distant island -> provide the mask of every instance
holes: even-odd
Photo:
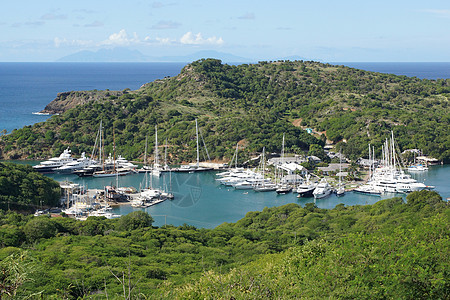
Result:
[[[178,56],[153,56],[145,55],[139,51],[121,47],[115,47],[117,48],[105,49],[100,49],[96,51],[90,51],[86,50],[65,56],[57,60],[59,62],[184,62],[188,63],[205,57],[213,57],[228,63],[250,63],[255,62],[253,59],[242,57],[227,53],[210,50],[199,51],[191,54]]]

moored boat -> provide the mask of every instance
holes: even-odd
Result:
[[[315,199],[320,199],[326,197],[330,195],[332,191],[331,187],[328,183],[325,178],[322,178],[322,179],[316,187],[313,192],[313,195]]]
[[[39,172],[44,173],[49,173],[53,172],[58,168],[73,162],[77,160],[71,156],[71,149],[70,151],[68,147],[59,156],[60,157],[54,157],[40,163],[40,164],[33,166],[33,169]]]

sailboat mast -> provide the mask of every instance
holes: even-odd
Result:
[[[198,126],[197,119],[195,119],[196,129],[196,138],[197,154],[197,161],[196,165],[198,169],[199,166],[199,146],[198,131]]]
[[[341,164],[342,159],[340,158],[342,158],[341,151],[341,147],[340,149],[339,156],[340,160],[339,167],[339,189],[341,186],[341,178],[342,174],[340,173],[342,173]],[[369,152],[370,150],[370,145],[369,147]]]
[[[102,165],[102,169],[103,171],[105,170],[104,155],[103,150],[104,152],[103,141],[103,132],[102,121],[101,119],[100,128],[100,161]]]
[[[148,137],[147,135],[145,141],[145,145],[144,160],[144,166],[148,165],[147,164],[147,153],[148,141]]]
[[[115,173],[116,169],[116,153],[115,138],[115,131],[113,126],[113,169]]]
[[[393,131],[391,131],[391,142],[393,162],[393,170],[395,174],[396,168],[395,150],[394,139]]]
[[[155,154],[154,167],[155,169],[158,165],[159,158],[158,157],[158,140],[157,129],[157,125],[155,125]]]
[[[264,188],[265,184],[265,147],[263,147],[262,158],[262,185]]]
[[[238,144],[239,146],[238,142],[236,146],[235,161],[235,167],[237,170],[238,160]]]
[[[167,169],[167,137],[165,140],[165,147],[164,162],[164,169]]]

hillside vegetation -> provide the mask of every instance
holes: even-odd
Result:
[[[260,212],[250,212],[241,220],[235,223],[225,223],[213,229],[201,229],[186,225],[177,227],[172,226],[152,227],[153,219],[143,211],[137,211],[115,220],[108,220],[102,217],[90,217],[85,221],[76,221],[72,219],[25,216],[12,212],[0,213],[0,298],[10,288],[15,291],[17,297],[40,293],[43,299],[296,299],[300,298],[393,299],[448,299],[450,295],[450,212],[448,204],[435,192],[423,191],[409,194],[406,203],[400,198],[382,200],[372,205],[347,207],[341,204],[330,210],[317,208],[312,202],[302,207],[296,204],[264,209]]]
[[[381,145],[392,129],[401,149],[415,148],[420,149],[426,154],[448,162],[450,157],[450,117],[448,103],[450,92],[450,80],[428,80],[376,73],[315,62],[261,62],[257,64],[230,66],[213,59],[197,61],[185,66],[178,76],[152,82],[135,91],[127,90],[119,92],[72,92],[72,96],[64,94],[64,99],[78,98],[77,103],[84,103],[69,109],[68,103],[63,104],[65,112],[51,117],[46,122],[16,130],[0,139],[0,158],[39,158],[57,155],[69,145],[74,153],[91,152],[100,120],[103,120],[107,151],[112,151],[113,137],[113,127],[118,152],[130,159],[143,158],[145,136],[153,142],[154,128],[158,124],[159,145],[164,145],[164,139],[168,140],[170,157],[173,163],[190,160],[195,156],[195,117],[199,120],[200,128],[211,157],[219,160],[231,158],[237,141],[245,148],[241,157],[243,162],[251,153],[260,152],[264,146],[269,152],[280,151],[282,135],[286,134],[287,151],[301,153],[314,144],[323,145],[326,139],[336,143],[348,157],[353,158],[366,155],[369,142],[381,152]],[[307,126],[326,135],[313,137],[302,129]],[[50,106],[56,111],[56,104]]]
[[[8,210],[29,211],[33,211],[38,207],[46,206],[47,207],[57,206],[59,204],[60,196],[60,187],[58,182],[34,171],[32,167],[28,165],[21,165],[17,164],[0,162],[0,209]]]

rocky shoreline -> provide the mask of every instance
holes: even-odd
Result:
[[[50,114],[50,115],[63,113],[66,111],[79,105],[82,105],[94,101],[98,101],[108,99],[114,99],[119,97],[123,95],[125,91],[96,90],[95,90],[89,91],[74,91],[64,92],[58,93],[56,98],[47,105],[39,114]]]

